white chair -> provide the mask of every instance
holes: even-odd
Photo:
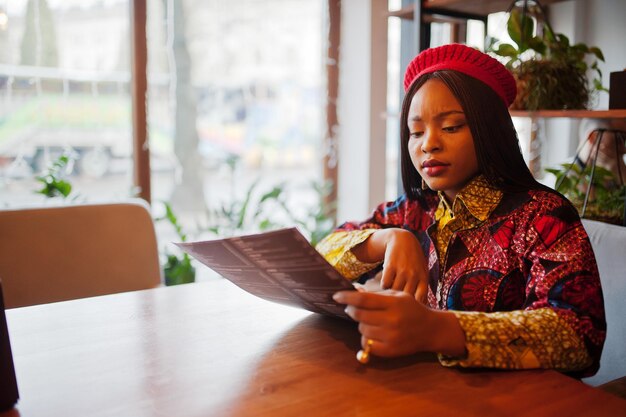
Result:
[[[0,210],[0,278],[3,282],[6,307],[11,308],[155,287],[162,283],[154,225],[146,203],[141,200],[119,203],[73,205],[12,210]]]
[[[600,368],[597,374],[582,381],[590,385],[597,386],[618,378],[626,376],[626,238],[626,227],[618,226],[591,220],[583,219],[583,224],[590,238],[598,266],[603,291],[607,324],[607,335],[600,363]]]

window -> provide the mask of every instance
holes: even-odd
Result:
[[[131,194],[131,137],[129,79],[129,0],[92,1],[74,0],[12,0],[0,2],[0,37],[0,207],[41,204],[46,197],[35,193],[43,185],[35,180],[61,155],[67,155],[70,160],[59,175],[69,178],[74,187],[73,198],[79,201],[110,200],[125,198]]]
[[[307,207],[318,204],[312,182],[321,182],[321,146],[324,130],[324,33],[323,24],[325,0],[258,0],[182,2],[176,0],[158,1],[148,2],[149,94],[148,106],[151,150],[161,156],[152,160],[152,201],[168,201],[180,213],[192,212],[204,226],[221,228],[226,233],[258,230],[261,221],[268,220],[278,225],[294,225],[293,218],[305,218]],[[243,202],[251,191],[249,216],[253,216],[262,195],[277,186],[282,188],[287,207],[275,207],[262,218],[252,219],[237,231],[230,230],[223,211]],[[196,214],[206,212],[210,214],[199,219]]]
[[[312,185],[321,183],[324,126],[325,0],[263,0],[215,1],[149,0],[147,4],[148,94],[147,111],[153,209],[156,218],[162,214],[162,202],[171,202],[191,238],[199,238],[211,228],[223,234],[255,230],[269,225],[290,225],[310,219],[310,209],[319,205],[319,194]],[[63,154],[70,159],[58,174],[73,185],[70,201],[85,202],[120,200],[133,196],[130,63],[131,43],[129,0],[0,0],[0,208],[49,204],[45,197],[34,192],[43,186],[37,179]],[[235,230],[225,223],[224,212],[230,210],[231,221],[250,192],[249,217],[254,217],[262,196],[277,188],[283,193],[271,208],[265,201],[266,212]],[[178,239],[171,225],[157,221],[157,233],[163,246]]]

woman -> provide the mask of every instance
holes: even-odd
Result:
[[[406,94],[402,110],[402,176],[405,194],[394,202],[381,204],[365,222],[344,224],[318,244],[318,249],[347,279],[366,279],[382,267],[381,292],[338,292],[334,299],[347,305],[346,312],[359,323],[363,347],[374,355],[391,357],[423,351],[438,352],[441,363],[448,366],[487,367],[510,369],[551,368],[581,376],[592,375],[597,370],[606,330],[601,289],[595,258],[575,208],[559,194],[535,181],[525,164],[507,108],[516,96],[514,77],[498,61],[472,48],[454,44],[422,51],[408,66],[404,82]]]

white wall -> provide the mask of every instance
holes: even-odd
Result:
[[[590,45],[598,46],[604,52],[605,62],[600,64],[603,75],[604,86],[609,87],[609,76],[610,72],[626,70],[626,0],[586,0],[582,2],[584,6],[583,14],[586,18],[585,30],[581,40]],[[601,94],[597,108],[604,109],[608,108],[608,94]]]
[[[341,5],[341,34],[339,64],[339,87],[338,108],[339,130],[338,200],[337,215],[339,222],[364,219],[385,198],[385,156],[386,122],[384,116],[386,108],[387,24],[387,0],[342,0]]]

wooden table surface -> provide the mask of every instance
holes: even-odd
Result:
[[[7,316],[21,398],[15,410],[0,413],[0,417],[67,416],[301,416],[543,416],[626,416],[626,401],[553,371],[516,371],[510,372],[443,368],[430,354],[393,359],[374,358],[366,367],[355,360],[359,337],[355,323],[326,317],[257,299],[224,280],[214,281],[7,310]]]

